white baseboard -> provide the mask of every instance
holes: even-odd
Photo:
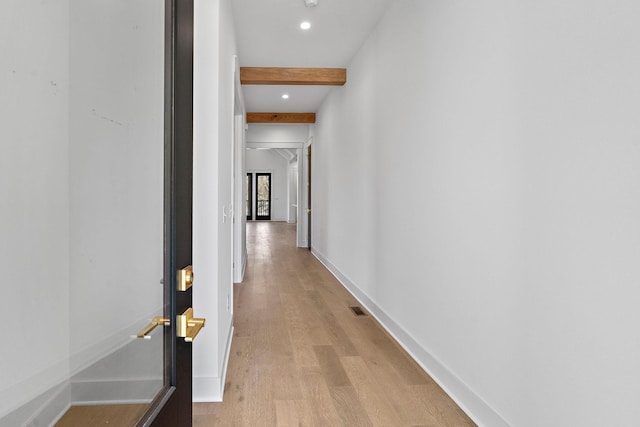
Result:
[[[12,427],[21,426],[26,427],[53,426],[66,412],[70,406],[70,386],[68,382],[63,383],[38,396],[14,411],[0,418],[0,427]]]
[[[233,318],[232,323],[228,335],[227,340],[227,344],[225,350],[224,360],[221,375],[220,400],[221,401],[223,400],[225,384],[226,382],[226,377],[230,355],[231,353],[231,347],[235,328],[233,325]]]
[[[192,398],[193,402],[203,403],[204,402],[222,402],[223,400],[224,388],[229,359],[231,350],[231,346],[234,332],[233,324],[228,331],[227,342],[223,359],[223,364],[220,375],[219,377],[193,377],[192,393],[193,391]]]
[[[234,268],[234,284],[242,283],[243,279],[244,281],[244,277],[246,266],[247,256],[246,247],[245,250],[243,254],[242,253],[241,265],[239,269]]]
[[[478,426],[497,427],[509,427],[508,423],[479,396],[475,393],[460,379],[419,343],[406,331],[388,315],[353,282],[346,276],[321,253],[316,248],[312,248],[312,253],[336,278],[367,310],[382,326],[438,384],[460,407]]]
[[[193,402],[201,403],[206,402],[222,402],[222,397],[220,392],[221,386],[221,377],[194,377],[192,381],[192,398]]]
[[[7,415],[19,410],[27,405],[31,405],[64,383],[69,380],[69,359],[67,358],[38,372],[18,383],[10,384],[0,384],[0,421],[4,420]]]
[[[241,275],[238,282],[235,283],[242,283],[244,279],[246,269],[248,253],[247,255],[246,247],[245,250],[243,254],[242,262]]]

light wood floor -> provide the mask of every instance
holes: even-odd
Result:
[[[248,223],[248,245],[249,257],[244,283],[235,286],[235,329],[225,388],[224,403],[194,404],[194,426],[383,426],[471,426],[475,425],[437,385],[408,356],[382,329],[372,317],[356,317],[349,308],[358,303],[307,250],[295,248],[295,225],[271,222]]]
[[[57,427],[86,427],[103,426],[107,425],[112,426],[134,426],[147,409],[147,405],[143,404],[135,404],[131,405],[106,405],[84,406],[72,406],[59,421],[54,425]]]

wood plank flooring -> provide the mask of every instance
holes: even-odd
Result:
[[[55,425],[57,427],[89,427],[110,425],[111,426],[134,426],[147,409],[148,405],[144,404],[132,404],[128,405],[105,405],[83,406],[72,406],[65,414]]]
[[[459,427],[475,425],[437,385],[394,341],[371,316],[355,316],[349,307],[359,304],[307,250],[295,247],[295,225],[275,222],[254,222],[247,225],[247,238],[249,257],[244,282],[235,288],[235,330],[225,387],[224,403],[194,403],[194,426],[383,426],[387,427],[404,426]]]

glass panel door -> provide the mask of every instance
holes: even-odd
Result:
[[[252,220],[253,205],[252,188],[253,174],[247,172],[245,180],[245,192],[246,220]]]
[[[256,173],[256,220],[271,220],[271,173]]]
[[[169,422],[165,425],[190,425],[191,345],[174,339],[176,310],[175,291],[176,264],[190,264],[191,230],[191,135],[181,130],[191,128],[192,65],[187,61],[171,64],[181,51],[186,59],[192,56],[193,1],[121,0],[90,0],[48,3],[13,0],[0,22],[6,36],[0,39],[2,55],[0,81],[3,152],[0,158],[1,205],[0,214],[0,258],[7,283],[0,296],[5,325],[17,338],[0,350],[0,425],[50,425],[54,413],[60,426],[103,424],[132,426],[139,422],[152,403],[156,414],[177,395],[175,391],[182,375],[187,398],[180,398],[189,421]],[[183,210],[167,205],[167,171],[173,173],[171,181],[189,183],[175,192],[189,195]],[[170,80],[179,73],[183,83],[169,82],[169,137],[165,145],[165,60],[169,61]],[[175,354],[189,358],[182,368],[174,366]],[[145,328],[153,318],[162,319],[159,329]],[[176,173],[173,155],[186,159]],[[173,147],[174,135],[181,132],[181,147]],[[179,221],[164,214],[178,215],[181,226],[166,227]],[[190,305],[190,293],[182,299],[178,304]],[[178,244],[170,234],[181,234]],[[58,412],[70,405],[66,414]]]
[[[71,405],[69,415],[98,413],[107,422],[134,425],[164,384],[163,334],[161,327],[140,338],[136,337],[151,318],[164,318],[163,274],[164,58],[164,4],[155,0],[88,0],[70,3],[69,130],[70,311],[69,316]],[[59,425],[66,425],[64,417]]]

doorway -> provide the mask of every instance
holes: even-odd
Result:
[[[246,210],[247,220],[271,220],[272,216],[272,173],[260,172],[256,173],[246,173],[245,190]]]
[[[256,206],[256,214],[255,216],[256,220],[271,220],[271,173],[256,173],[256,188],[255,192]]]

